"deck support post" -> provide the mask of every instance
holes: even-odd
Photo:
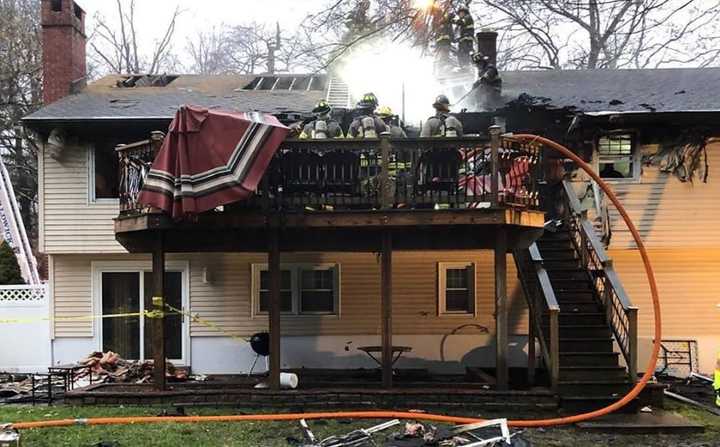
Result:
[[[270,232],[268,256],[269,290],[269,332],[270,338],[269,381],[270,389],[275,390],[280,390],[281,348],[280,332],[281,296],[280,292],[281,286],[280,252],[279,245],[279,229],[271,229]]]
[[[152,310],[158,312],[160,316],[152,319],[151,328],[153,355],[153,377],[156,390],[162,391],[166,389],[166,378],[165,376],[166,366],[164,314],[165,308],[165,265],[164,236],[164,232],[158,232],[152,256],[153,281],[152,288],[153,292],[152,303]]]
[[[393,369],[392,360],[393,360],[392,343],[392,236],[389,230],[383,230],[382,234],[381,261],[381,318],[382,322],[381,326],[382,348],[382,382],[384,388],[392,388]]]
[[[499,226],[497,234],[494,251],[495,295],[496,340],[496,385],[498,390],[507,390],[508,386],[508,352],[509,348],[508,337],[508,318],[507,295],[507,265],[506,261],[507,245],[507,237],[505,228]]]
[[[528,376],[527,378],[529,386],[535,386],[536,352],[536,340],[534,322],[535,315],[534,314],[534,307],[531,307],[528,312],[528,345],[527,349],[528,361]]]
[[[500,198],[499,197],[499,160],[501,127],[497,125],[492,125],[489,129],[491,148],[491,179],[490,192],[491,196],[490,198],[491,206],[496,207],[498,206]]]

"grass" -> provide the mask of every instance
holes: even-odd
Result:
[[[64,428],[24,430],[22,434],[22,444],[28,446],[93,446],[101,442],[114,443],[118,446],[247,446],[258,447],[288,446],[287,437],[300,438],[301,433],[296,422],[243,422],[239,423],[208,423],[192,424],[170,423],[111,426],[79,426]],[[676,402],[666,401],[667,410],[684,416],[707,427],[705,433],[691,436],[685,435],[619,435],[611,433],[590,433],[571,427],[525,431],[522,436],[537,446],[557,446],[590,445],[594,447],[626,445],[652,447],[687,445],[716,445],[720,439],[720,417]],[[125,416],[156,416],[162,411],[162,407],[121,407],[85,406],[81,407],[0,405],[0,422],[11,422],[76,418]],[[317,436],[321,438],[335,434],[342,434],[358,428],[371,426],[382,421],[360,421],[336,420],[332,421],[309,421],[310,425]],[[187,411],[194,415],[240,414],[239,410],[204,408]],[[245,413],[255,412],[246,409]]]

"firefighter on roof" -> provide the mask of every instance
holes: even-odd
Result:
[[[452,13],[442,12],[441,15],[436,16],[435,47],[435,68],[436,74],[441,74],[449,69],[450,63],[450,56],[452,44],[454,37],[454,33],[453,24],[454,16]]]
[[[457,55],[459,65],[464,68],[470,65],[471,60],[471,56],[474,52],[475,34],[474,22],[468,7],[464,6],[458,9],[458,17],[455,22],[457,24],[459,32],[459,39]]]
[[[450,102],[446,95],[439,95],[433,104],[436,114],[428,119],[423,125],[421,131],[421,137],[458,137],[463,136],[463,130],[462,123],[455,117],[451,115],[449,110]]]
[[[310,122],[304,126],[299,138],[302,139],[317,139],[340,138],[344,138],[343,132],[337,121],[331,119],[332,107],[324,100],[320,100],[312,112],[315,118]]]
[[[476,65],[478,78],[475,82],[473,88],[483,85],[498,93],[500,92],[502,86],[502,82],[497,69],[491,62],[488,57],[481,53],[477,53],[472,56],[473,63]]]
[[[378,103],[377,97],[372,93],[366,93],[357,104],[356,108],[355,117],[349,128],[348,137],[357,138],[378,138],[380,134],[389,130],[383,121],[374,113]]]

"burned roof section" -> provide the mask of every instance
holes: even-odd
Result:
[[[572,109],[585,114],[615,113],[710,112],[720,111],[720,105],[712,92],[720,91],[720,68],[683,68],[679,69],[618,70],[581,70],[515,71],[502,73],[503,82],[502,101],[505,104],[519,100],[547,107]]]
[[[90,84],[78,93],[63,98],[26,117],[24,121],[31,125],[35,122],[54,121],[83,121],[119,119],[126,120],[154,120],[171,119],[180,106],[190,104],[211,108],[219,108],[236,111],[259,111],[273,114],[290,111],[310,111],[320,99],[325,97],[324,90],[311,89],[275,90],[244,90],[257,76],[231,75],[184,75],[172,76],[170,81],[163,85],[145,76],[137,79],[130,76],[110,75]]]

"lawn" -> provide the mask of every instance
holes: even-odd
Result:
[[[104,442],[119,446],[282,446],[289,446],[288,437],[299,438],[301,434],[296,422],[242,422],[238,423],[216,423],[190,424],[172,423],[114,426],[82,426],[61,428],[26,430],[21,433],[23,446],[59,446],[88,447]],[[611,433],[586,433],[572,427],[568,428],[526,431],[522,436],[537,446],[593,445],[593,447],[626,445],[639,446],[711,446],[720,445],[720,418],[673,402],[668,402],[669,410],[683,415],[706,426],[706,433],[694,436],[640,435],[619,435]],[[162,411],[162,407],[101,407],[31,406],[7,405],[0,407],[0,422],[139,415],[148,416],[157,415]],[[382,421],[340,421],[308,421],[314,432],[320,437],[345,433],[353,429],[370,426]],[[240,410],[202,408],[187,412],[196,415],[240,414]],[[250,414],[251,409],[242,411]]]

